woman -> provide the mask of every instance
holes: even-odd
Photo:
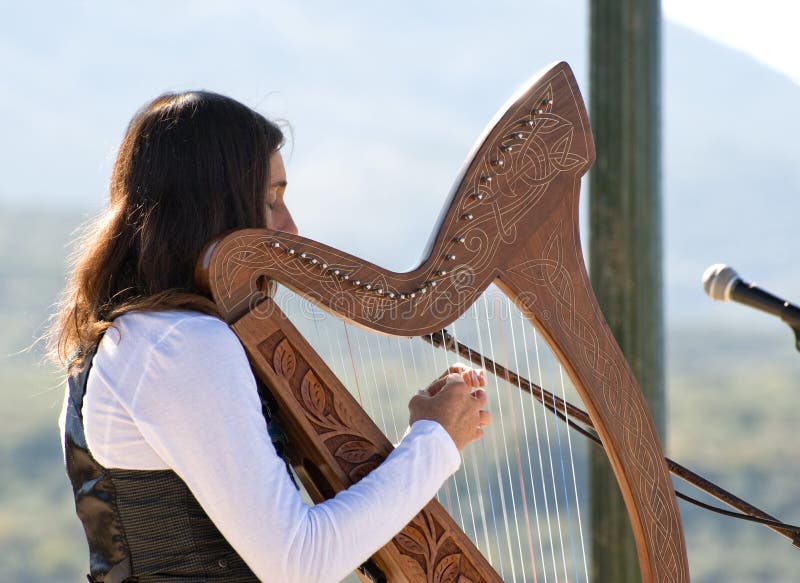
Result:
[[[462,366],[453,368],[409,401],[411,430],[382,465],[358,483],[332,499],[312,507],[303,502],[271,440],[274,423],[262,415],[257,387],[242,347],[209,300],[199,295],[192,279],[195,261],[205,243],[228,229],[262,227],[297,232],[285,202],[286,177],[281,156],[282,133],[272,122],[232,99],[205,91],[161,95],[134,115],[124,138],[112,173],[109,207],[80,242],[71,280],[51,334],[51,346],[62,362],[68,361],[69,384],[61,420],[67,467],[90,548],[90,581],[339,581],[397,533],[429,500],[460,463],[459,450],[480,436],[490,420],[486,405],[483,374]]]

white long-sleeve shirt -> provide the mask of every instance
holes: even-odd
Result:
[[[171,311],[167,312],[133,312],[119,317],[102,339],[93,362],[83,409],[86,442],[95,459],[104,467],[144,470],[172,469],[186,483],[215,525],[260,579],[269,582],[339,581],[387,542],[435,495],[445,479],[459,467],[460,455],[448,433],[436,422],[419,420],[383,464],[358,483],[321,504],[309,506],[301,499],[268,435],[254,379],[245,352],[234,333],[222,320],[194,312]]]

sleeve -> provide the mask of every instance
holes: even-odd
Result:
[[[436,422],[419,420],[382,465],[356,484],[321,504],[310,506],[303,501],[271,443],[261,409],[255,382],[243,349],[233,332],[223,323],[208,317],[199,323],[188,320],[178,325],[153,348],[131,405],[131,413],[144,437],[165,462],[183,479],[216,526],[260,579],[267,581],[339,581],[390,540],[433,497],[445,479],[459,467],[460,455],[448,433]]]

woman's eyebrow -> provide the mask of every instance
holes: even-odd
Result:
[[[288,183],[286,179],[274,182],[273,181],[270,185],[270,186],[275,187],[275,186],[280,187],[286,187]]]

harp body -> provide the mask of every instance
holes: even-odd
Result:
[[[363,328],[398,336],[418,336],[440,331],[463,313],[490,284],[495,283],[539,330],[568,373],[598,431],[626,503],[644,581],[680,583],[689,580],[685,546],[676,500],[655,428],[645,400],[604,319],[589,284],[581,250],[578,225],[580,179],[594,161],[594,145],[583,101],[568,65],[559,62],[511,98],[479,140],[457,180],[422,263],[409,273],[395,273],[310,239],[265,229],[235,231],[210,243],[197,264],[197,282],[207,290],[244,345],[256,375],[272,390],[294,446],[293,463],[310,494],[319,501],[357,481],[390,453],[391,445],[265,292],[267,280],[275,280],[324,309]],[[408,526],[373,558],[392,581],[501,581],[492,568],[436,501],[432,501]]]

